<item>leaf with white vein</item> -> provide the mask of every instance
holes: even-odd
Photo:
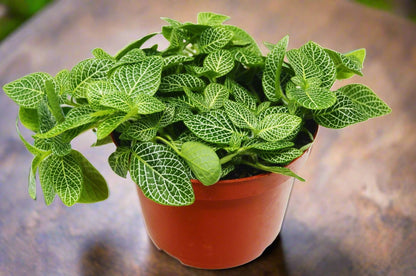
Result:
[[[363,113],[360,107],[355,104],[350,98],[339,91],[336,91],[337,101],[334,105],[326,109],[314,111],[313,115],[316,122],[324,127],[337,129],[345,127],[368,119],[367,114]]]
[[[49,74],[40,72],[30,74],[11,82],[3,86],[3,89],[7,96],[9,97],[20,106],[27,108],[37,108],[43,97],[46,94],[45,83],[46,80],[51,80],[52,78]]]
[[[313,77],[321,79],[323,73],[309,56],[299,49],[292,49],[287,52],[287,57],[294,70],[296,74],[300,76],[304,79],[315,78]]]
[[[287,94],[289,98],[295,99],[297,103],[306,108],[314,110],[323,109],[327,108],[331,106],[336,102],[336,98],[335,93],[326,88],[320,87],[316,87],[312,86],[305,89],[300,88],[296,88],[289,90],[287,90]]]
[[[123,92],[115,91],[107,93],[103,95],[100,101],[100,105],[108,107],[122,111],[126,113],[130,112],[133,108],[134,104],[133,100],[131,96]]]
[[[210,83],[204,90],[204,95],[206,103],[206,107],[209,109],[216,109],[220,108],[224,105],[224,101],[227,99],[229,94],[227,88],[223,85],[215,83]]]
[[[164,66],[163,64],[163,69],[169,68],[169,67],[194,60],[194,57],[181,55],[172,55],[163,58]]]
[[[166,146],[149,142],[135,144],[131,150],[132,152],[130,166],[130,174],[132,179],[140,188],[145,196],[154,201],[161,204],[166,205],[180,206],[189,205],[193,203],[195,199],[191,183],[188,176],[186,166],[183,160]]]
[[[199,45],[201,53],[211,53],[223,48],[231,40],[233,36],[233,32],[226,30],[224,27],[221,26],[217,27],[208,28],[201,33]]]
[[[301,118],[294,115],[279,113],[281,114],[275,114],[267,115],[259,124],[258,129],[259,129],[257,134],[259,137],[271,142],[282,140],[289,136],[292,132],[298,128],[302,121]]]
[[[263,60],[262,56],[255,53],[246,48],[237,48],[237,50],[233,51],[233,58],[246,66],[250,67],[251,66],[258,66],[263,64]]]
[[[216,77],[219,77],[225,75],[231,71],[233,69],[234,65],[234,61],[233,57],[229,51],[227,50],[219,50],[209,54],[205,59],[203,65],[206,68],[211,71],[216,73]]]
[[[160,84],[161,75],[163,64],[163,58],[156,56],[152,56],[145,59],[138,63],[134,64],[123,65],[115,70],[110,79],[113,85],[120,91],[132,96],[133,98],[140,94],[146,94],[150,96],[154,95],[158,89]]]
[[[319,45],[315,43],[310,41],[301,47],[300,50],[313,61],[318,68],[322,73],[322,77],[320,78],[322,82],[321,86],[327,88],[331,88],[336,79],[336,71],[335,64],[325,50]]]
[[[364,114],[369,118],[371,118],[385,115],[390,113],[391,111],[388,105],[381,100],[370,88],[364,85],[360,84],[350,84],[340,88],[339,90],[342,94],[347,96],[361,111]]]
[[[286,148],[288,149],[284,149],[276,151],[270,151],[260,152],[259,155],[263,160],[270,162],[274,164],[284,164],[288,163],[302,155],[302,151],[296,148]]]
[[[233,135],[236,131],[234,127],[230,122],[226,113],[222,110],[214,110],[209,112],[193,116],[188,120],[185,121],[185,125],[197,136],[205,141],[214,143],[225,144],[229,143]]]
[[[228,116],[231,120],[235,126],[242,128],[251,129],[256,129],[257,125],[257,119],[253,112],[244,105],[230,100],[226,100],[224,104],[224,108]]]
[[[55,136],[68,130],[90,123],[98,120],[99,118],[92,116],[93,110],[88,107],[77,107],[70,110],[67,115],[64,121],[54,127],[48,131],[44,133],[40,133],[35,135],[35,137],[40,138],[50,138]]]
[[[197,16],[197,23],[203,25],[215,26],[220,25],[225,21],[229,20],[230,18],[229,16],[218,14],[210,12],[199,12]]]
[[[134,101],[134,105],[137,110],[138,114],[150,114],[162,111],[166,108],[165,104],[156,98],[145,94],[141,94],[136,97]]]
[[[344,79],[352,77],[355,74],[362,76],[363,63],[365,56],[365,49],[360,49],[356,51],[359,51],[356,56],[353,54],[342,54],[338,52],[329,49],[325,49],[325,50],[333,61],[336,67],[337,72],[336,79]]]
[[[133,123],[124,131],[120,137],[120,139],[132,139],[142,141],[149,141],[153,139],[156,135],[159,128],[158,121],[156,118],[151,117],[147,117],[147,118],[142,119]]]
[[[58,194],[64,204],[68,206],[71,206],[77,202],[81,194],[83,182],[83,178],[82,171],[77,161],[70,155],[68,155],[61,157],[54,155],[50,155],[41,163],[39,171],[40,171],[40,181],[43,185],[44,189],[45,199],[48,197],[47,204],[51,202],[52,195],[54,190]]]
[[[226,87],[229,89],[235,101],[243,104],[247,107],[252,110],[256,110],[256,99],[251,95],[249,91],[242,86],[235,82],[230,80],[228,77],[225,82]]]
[[[110,82],[103,80],[99,81],[94,81],[88,84],[87,89],[87,99],[90,105],[93,109],[98,110],[102,109],[102,106],[101,101],[104,95],[116,91],[116,89]]]
[[[124,178],[126,178],[129,167],[131,153],[130,148],[124,147],[117,147],[116,151],[111,154],[108,159],[109,164],[113,171],[118,175]]]
[[[274,151],[286,148],[293,147],[294,143],[290,141],[280,140],[282,141],[269,142],[259,139],[255,140],[249,140],[249,142],[243,147],[250,149],[255,149],[265,151]]]
[[[128,119],[128,115],[124,113],[116,113],[107,118],[100,123],[97,128],[97,139],[100,140],[111,134],[115,129],[127,119]]]
[[[161,83],[159,89],[162,92],[170,92],[183,91],[183,87],[186,87],[192,90],[202,90],[205,86],[205,85],[204,81],[197,77],[190,74],[172,74],[174,75],[170,75],[163,77],[162,78]]]
[[[290,37],[286,36],[278,42],[267,56],[265,61],[265,65],[264,72],[262,78],[262,83],[265,95],[270,101],[275,102],[279,100],[283,95],[280,81],[280,77],[282,66],[283,61]]]
[[[113,65],[114,61],[107,59],[89,59],[82,61],[72,68],[70,75],[71,94],[76,98],[86,98],[87,94],[87,89],[89,82],[97,80],[105,79],[109,70]]]

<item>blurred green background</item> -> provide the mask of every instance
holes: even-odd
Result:
[[[19,27],[26,20],[50,3],[57,0],[0,0],[0,41],[4,39],[9,34]],[[416,0],[349,0],[374,8],[391,12],[407,18],[416,23]]]
[[[48,4],[54,0],[0,0],[0,41],[2,40],[9,34],[18,27],[25,21]]]

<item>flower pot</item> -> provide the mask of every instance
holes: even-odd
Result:
[[[182,264],[193,267],[207,269],[225,269],[245,264],[259,257],[262,253],[275,239],[280,232],[294,181],[294,178],[277,174],[269,173],[245,178],[229,180],[223,180],[211,186],[204,186],[198,181],[192,180],[196,200],[193,205],[182,207],[176,207],[160,205],[145,197],[139,188],[138,194],[148,234],[151,239],[158,249],[162,250],[179,260]],[[309,155],[309,149],[300,157],[287,166],[296,172]]]

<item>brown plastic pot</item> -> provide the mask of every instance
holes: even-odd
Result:
[[[148,234],[156,247],[179,260],[182,264],[193,267],[207,269],[223,269],[239,266],[249,262],[260,256],[263,252],[276,238],[280,231],[287,207],[294,180],[294,178],[277,174],[269,173],[245,178],[221,181],[211,186],[204,186],[198,181],[192,180],[193,187],[196,199],[193,205],[182,207],[176,207],[160,205],[145,197],[139,188],[138,194]],[[309,149],[300,157],[287,166],[296,172],[301,167],[309,154]]]

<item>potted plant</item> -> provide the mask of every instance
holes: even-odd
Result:
[[[297,49],[288,50],[288,35],[275,44],[264,43],[269,51],[265,57],[253,38],[243,30],[235,26],[223,24],[229,16],[205,12],[198,14],[197,23],[183,23],[167,18],[163,18],[169,25],[162,27],[161,33],[152,33],[132,43],[113,56],[98,48],[92,51],[93,57],[80,62],[70,70],[64,69],[54,76],[41,72],[33,73],[4,85],[3,90],[20,108],[16,124],[18,133],[25,146],[34,156],[29,173],[29,195],[36,200],[37,173],[46,204],[51,204],[57,194],[65,205],[96,202],[108,198],[108,188],[102,176],[83,155],[71,147],[71,140],[87,130],[93,130],[98,138],[93,147],[114,142],[117,148],[108,158],[109,165],[121,178],[129,175],[137,185],[148,232],[155,245],[188,265],[204,268],[226,268],[243,264],[259,256],[279,233],[294,179],[304,180],[297,174],[297,168],[306,157],[317,131],[318,125],[329,128],[341,128],[375,117],[387,114],[392,110],[369,88],[361,84],[348,84],[335,91],[330,90],[335,81],[361,74],[366,50],[360,49],[344,54],[323,47],[311,41]],[[143,47],[152,37],[161,34],[170,44],[166,49],[158,50],[158,45]],[[33,143],[27,142],[19,132],[18,121],[33,132]]]

